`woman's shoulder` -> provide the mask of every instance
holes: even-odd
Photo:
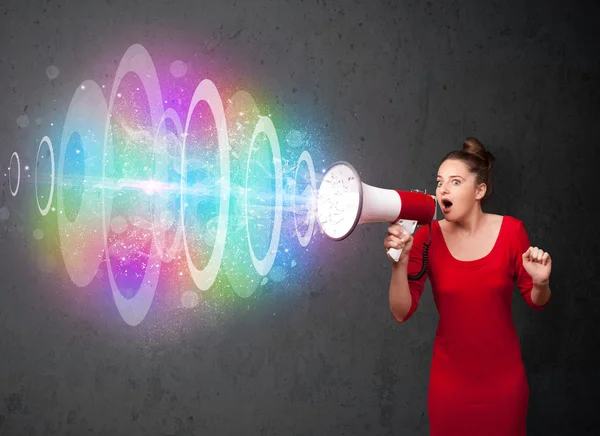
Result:
[[[523,221],[513,216],[507,215],[502,215],[488,214],[494,219],[500,221],[504,225],[514,230],[515,229],[519,229],[519,227],[524,226]]]
[[[516,245],[520,244],[523,239],[527,237],[527,232],[524,223],[521,219],[508,215],[504,215],[506,216],[501,216],[502,222],[501,227],[502,239],[508,241],[513,241]]]

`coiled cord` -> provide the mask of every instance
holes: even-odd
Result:
[[[408,280],[419,280],[425,273],[428,267],[428,251],[429,247],[431,244],[431,223],[428,224],[429,228],[429,243],[425,242],[424,242],[422,266],[420,272],[415,275],[407,275]]]

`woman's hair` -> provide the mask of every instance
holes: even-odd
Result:
[[[481,200],[481,205],[489,198],[492,192],[492,164],[495,158],[491,153],[487,151],[481,142],[477,138],[469,137],[464,140],[462,150],[456,150],[448,153],[441,162],[451,159],[463,161],[468,167],[470,172],[476,175],[476,184],[485,183],[487,188],[484,196]]]

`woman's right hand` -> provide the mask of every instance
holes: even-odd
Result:
[[[386,237],[384,240],[384,247],[386,251],[391,248],[402,249],[400,257],[397,263],[400,264],[408,264],[408,256],[413,244],[413,236],[404,230],[402,226],[398,224],[393,224],[388,228]]]

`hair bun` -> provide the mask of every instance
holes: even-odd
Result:
[[[491,168],[492,163],[495,159],[493,155],[485,149],[483,145],[477,138],[473,137],[469,137],[464,140],[463,145],[463,151],[468,154],[472,155],[478,158],[487,163],[488,168]]]

